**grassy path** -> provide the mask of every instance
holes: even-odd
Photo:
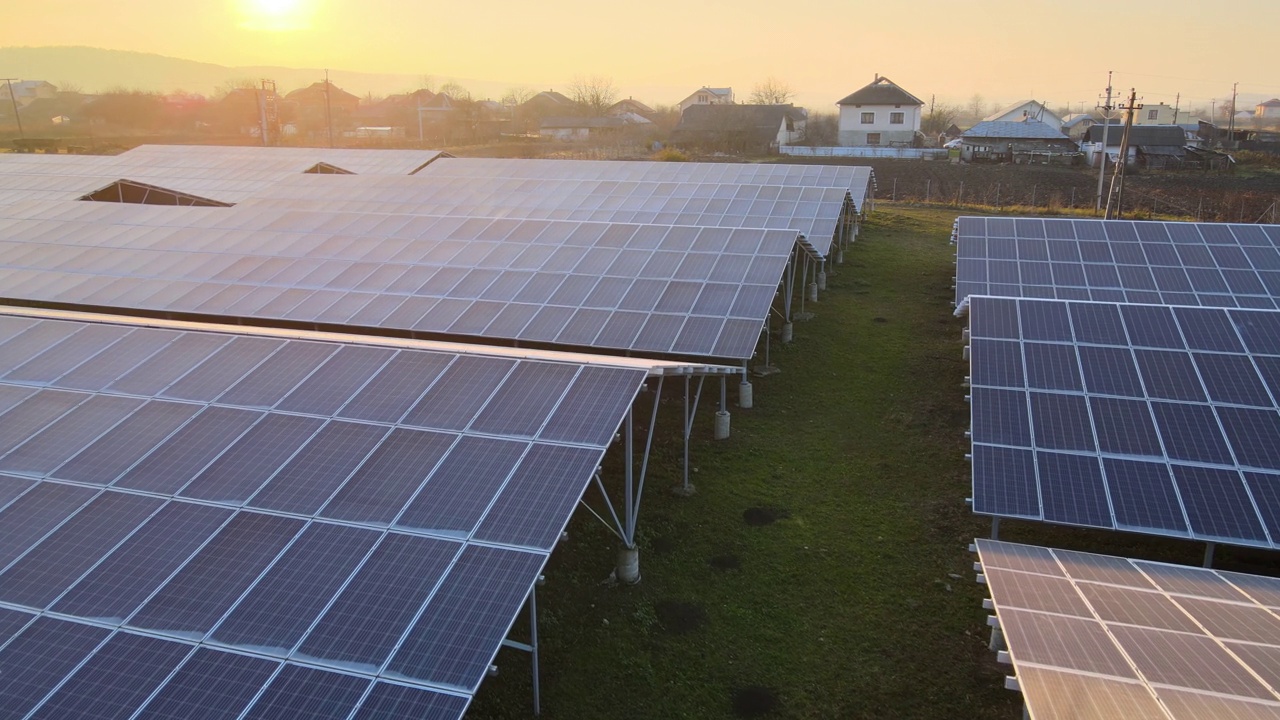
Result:
[[[1018,697],[1002,688],[1002,671],[986,648],[981,597],[965,547],[987,525],[970,515],[963,501],[969,490],[962,432],[967,423],[958,322],[949,313],[952,250],[948,242],[952,216],[943,211],[881,208],[832,278],[812,321],[796,325],[796,343],[774,352],[781,374],[755,380],[756,409],[733,413],[733,436],[726,442],[709,441],[711,409],[703,404],[693,446],[697,495],[681,500],[665,492],[679,480],[678,443],[657,448],[640,520],[643,582],[632,588],[604,588],[616,542],[585,512],[578,513],[547,571],[548,584],[539,594],[545,718],[1014,718]],[[505,649],[498,659],[502,676],[486,681],[470,714],[474,719],[529,717],[528,656]],[[679,412],[674,401],[660,420],[672,440],[678,436]],[[778,518],[770,524],[748,525],[744,513],[756,519]]]

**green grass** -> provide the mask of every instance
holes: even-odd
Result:
[[[797,323],[794,344],[773,350],[781,374],[755,379],[755,409],[733,410],[731,439],[712,442],[710,420],[719,387],[708,386],[692,447],[696,496],[678,499],[667,491],[679,481],[679,394],[662,410],[662,433],[640,517],[642,583],[634,587],[606,587],[617,542],[592,516],[579,510],[547,570],[547,584],[539,593],[544,715],[550,718],[733,718],[732,690],[757,684],[775,691],[779,704],[768,718],[1017,717],[1018,698],[1002,687],[1003,672],[986,648],[985,615],[966,545],[986,527],[963,503],[969,492],[962,431],[966,425],[959,321],[950,316],[950,281],[954,268],[949,237],[954,212],[890,207],[876,213],[830,279],[812,321]],[[504,649],[498,659],[500,675],[485,682],[469,715],[474,718],[516,718],[531,715],[528,655]],[[672,634],[661,621],[658,608],[670,600],[695,604],[705,611],[705,624],[686,634]],[[754,507],[785,509],[790,517],[761,528],[746,525],[742,511]],[[716,570],[708,561],[724,554],[738,557],[740,569]],[[587,501],[602,507],[594,489]]]
[[[544,715],[549,718],[734,718],[731,696],[736,688],[759,685],[775,692],[779,703],[769,718],[1017,718],[1021,700],[1002,686],[1009,669],[994,663],[968,543],[989,533],[989,522],[970,514],[964,499],[971,493],[963,432],[968,425],[960,335],[963,322],[950,316],[953,250],[948,242],[956,210],[881,205],[830,279],[812,321],[796,324],[794,344],[773,350],[781,374],[755,379],[755,409],[733,410],[731,439],[714,443],[709,425],[719,387],[708,387],[692,447],[697,495],[679,499],[667,491],[679,482],[679,393],[664,408],[640,522],[642,584],[634,587],[604,586],[618,542],[592,516],[579,510],[547,569],[547,585],[539,591]],[[1006,521],[1001,536],[1007,539],[1197,564],[1202,545]],[[530,717],[529,656],[504,649],[498,658],[501,674],[484,682],[469,717],[495,719]],[[695,604],[705,613],[705,624],[683,635],[670,632],[660,612],[671,601]],[[765,527],[748,527],[742,513],[753,506],[786,510],[790,517]],[[1220,548],[1223,564],[1249,570],[1270,559]],[[715,570],[710,558],[736,555],[740,569]],[[605,476],[619,477],[615,450]],[[602,508],[594,488],[587,501]]]

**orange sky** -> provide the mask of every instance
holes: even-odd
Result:
[[[1246,96],[1280,96],[1280,53],[1273,35],[1280,24],[1280,0],[1236,0],[1230,4],[1205,0],[986,0],[978,3],[920,0],[907,4],[858,0],[811,0],[792,4],[754,0],[650,0],[645,3],[612,4],[586,0],[446,2],[354,0],[130,0],[122,4],[72,0],[12,0],[0,28],[0,46],[81,45],[148,52],[227,65],[263,64],[467,78],[534,87],[561,87],[576,75],[608,75],[622,92],[654,104],[675,102],[700,85],[733,86],[743,101],[754,84],[773,74],[797,90],[797,103],[825,109],[881,72],[928,102],[930,94],[962,103],[978,92],[989,104],[1035,97],[1054,105],[1095,104],[1109,69],[1117,70],[1116,88],[1137,87],[1147,102],[1170,101],[1181,91],[1185,108],[1228,95],[1234,80]],[[1106,19],[1102,26],[1088,26],[1093,17]]]

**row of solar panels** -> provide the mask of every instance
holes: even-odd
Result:
[[[969,314],[975,512],[1267,547],[1280,547],[1280,415],[1280,289],[1272,276],[1280,266],[1280,227],[1119,221],[962,218],[957,221],[957,304]],[[1095,281],[1085,289],[1053,282],[1066,277]],[[1141,280],[1148,289],[1123,289],[1124,282]],[[1079,275],[1060,268],[1085,267]]]
[[[439,346],[406,339],[388,340],[11,309],[0,315],[0,522],[7,539],[0,562],[0,706],[16,716],[64,717],[91,707],[96,716],[358,717],[454,718],[465,709],[646,375],[730,372],[701,364]],[[441,180],[421,174],[436,154],[147,147],[113,158],[0,157],[0,283],[9,302],[249,323],[471,338],[690,357],[749,358],[801,232],[825,237],[824,248],[854,229],[852,197],[865,198],[870,172],[787,166],[753,168],[688,164],[440,165]],[[503,180],[523,173],[565,175],[555,184]],[[222,205],[236,207],[164,207],[120,202]],[[111,203],[73,202],[94,192]],[[464,181],[449,173],[484,174],[489,179]]]
[[[959,218],[956,226],[958,311],[969,312],[973,510],[981,514],[1272,548],[1280,547],[1280,296],[1280,227],[1009,218]],[[1280,583],[1272,579],[980,540],[981,579],[990,589],[999,645],[1006,643],[1030,717],[1084,716],[1106,718],[1280,717],[1280,618]]]

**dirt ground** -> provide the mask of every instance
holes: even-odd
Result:
[[[1005,207],[1015,205],[1049,210],[1092,208],[1097,194],[1097,171],[1085,168],[1014,165],[975,165],[933,161],[860,159],[851,164],[874,166],[878,188],[876,198]],[[1198,172],[1155,172],[1131,173],[1126,180],[1125,214],[1130,217],[1181,216],[1207,221],[1246,222],[1272,221],[1272,211],[1280,218],[1280,207],[1273,207],[1280,199],[1280,173],[1242,168],[1234,174],[1206,174]]]

